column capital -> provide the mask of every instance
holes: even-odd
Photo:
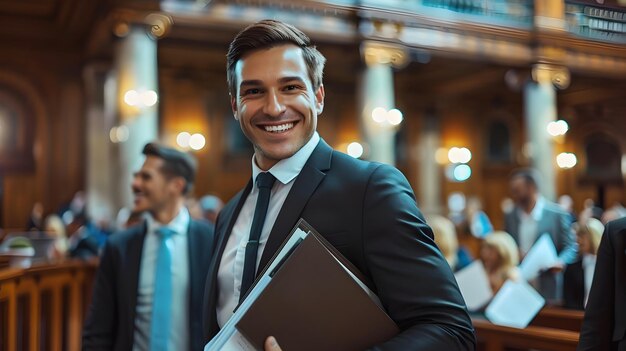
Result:
[[[569,69],[567,67],[549,64],[539,63],[533,65],[531,69],[531,77],[534,82],[540,83],[544,83],[548,82],[552,83],[555,87],[562,90],[567,88],[570,84],[571,78]]]
[[[146,32],[152,39],[160,39],[166,36],[170,32],[173,22],[172,17],[164,13],[154,12],[149,14],[127,11],[120,11],[115,14],[112,27],[113,33],[118,37],[125,37],[130,31],[130,26],[141,26],[145,27]]]
[[[386,43],[371,41],[364,41],[361,46],[361,51],[366,64],[369,66],[380,64],[390,65],[396,68],[404,68],[410,61],[407,49],[403,46]]]

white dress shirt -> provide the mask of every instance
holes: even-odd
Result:
[[[520,220],[519,225],[519,248],[523,255],[527,253],[533,245],[538,237],[539,233],[537,233],[538,227],[538,222],[541,220],[545,203],[543,198],[539,197],[535,205],[529,215],[524,210],[518,209],[518,215]]]
[[[189,227],[190,217],[188,210],[183,207],[172,221],[165,225],[176,233],[166,239],[166,244],[171,254],[172,293],[170,326],[168,340],[168,350],[189,350],[189,253],[187,232]],[[164,225],[155,221],[151,216],[146,215],[147,229],[142,252],[136,308],[134,342],[133,351],[150,351],[150,339],[152,308],[154,290],[155,270],[160,239],[155,231]]]
[[[252,189],[243,206],[234,225],[221,259],[218,274],[217,322],[221,328],[232,315],[239,301],[245,256],[245,250],[248,240],[259,190],[254,183]],[[289,158],[279,161],[268,171],[277,179],[272,188],[269,204],[259,242],[257,261],[257,272],[260,260],[271,230],[286,198],[295,180],[319,142],[320,138],[316,131],[311,139],[297,152]],[[257,166],[253,155],[252,162],[252,176],[255,181],[258,174],[263,171]]]
[[[583,256],[582,265],[584,273],[584,277],[583,281],[584,285],[584,306],[586,306],[593,279],[596,262],[596,255],[584,254]]]

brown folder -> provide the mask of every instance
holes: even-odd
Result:
[[[356,280],[362,274],[355,272],[352,276],[339,261],[347,262],[336,250],[332,253],[315,234],[309,234],[271,274],[272,280],[256,299],[237,325],[237,329],[258,349],[262,351],[265,338],[271,335],[275,336],[283,351],[298,350],[363,350],[392,337],[399,332],[398,327],[385,312]]]

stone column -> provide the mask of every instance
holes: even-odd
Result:
[[[95,216],[95,220],[112,221],[116,210],[112,194],[116,191],[113,177],[114,161],[113,149],[109,137],[109,132],[115,121],[114,114],[107,110],[105,103],[107,86],[107,80],[110,75],[110,65],[105,63],[92,63],[85,67],[83,74],[85,84],[86,94],[86,184],[87,206],[90,216]]]
[[[440,167],[435,158],[437,150],[441,145],[441,132],[438,117],[434,111],[425,111],[422,119],[423,123],[420,129],[418,145],[419,155],[419,166],[418,168],[419,178],[417,195],[420,208],[425,214],[443,214],[444,209],[441,202],[442,184],[442,178],[440,172]]]
[[[126,35],[120,39],[116,54],[115,61],[117,87],[115,96],[118,115],[118,127],[123,128],[122,137],[127,130],[128,137],[118,141],[119,170],[116,177],[118,198],[116,202],[119,207],[131,207],[133,198],[130,188],[133,173],[140,168],[144,158],[141,152],[145,144],[158,139],[158,103],[151,106],[141,105],[141,96],[150,90],[158,93],[157,43],[143,25],[132,25]],[[129,91],[137,91],[139,106],[130,106],[125,99]]]
[[[553,30],[562,31],[566,30],[565,11],[565,4],[564,0],[534,0],[534,26],[539,29],[548,30]]]
[[[366,65],[362,78],[361,91],[360,111],[362,111],[360,122],[366,143],[368,147],[368,159],[393,165],[395,164],[395,138],[396,128],[386,123],[377,123],[372,118],[372,111],[379,107],[387,111],[395,107],[393,72],[393,67],[402,67],[408,63],[408,59],[406,51],[402,46],[366,41],[362,45],[362,52]]]
[[[85,84],[89,92],[87,107],[87,182],[88,208],[92,214],[96,213],[108,217],[99,219],[114,220],[120,208],[125,207],[130,208],[133,204],[131,186],[133,174],[140,168],[144,158],[141,152],[146,143],[158,140],[158,85],[157,40],[168,32],[171,25],[171,18],[160,14],[149,14],[145,17],[139,14],[131,18],[120,15],[112,30],[117,37],[113,64],[96,64],[87,66],[84,73]],[[135,91],[134,96],[127,97],[128,91]]]
[[[542,176],[541,193],[547,198],[554,201],[556,196],[555,169],[554,141],[547,131],[547,125],[557,119],[556,88],[565,89],[569,84],[570,78],[569,71],[564,67],[542,64],[537,64],[532,67],[532,79],[525,84],[524,91],[526,135],[526,150],[531,162],[532,167],[538,170]]]

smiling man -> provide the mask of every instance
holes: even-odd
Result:
[[[234,118],[239,121],[242,131],[254,146],[255,153],[251,161],[252,176],[246,187],[224,207],[216,223],[216,248],[207,280],[204,327],[209,341],[232,315],[234,309],[299,219],[304,218],[375,284],[375,291],[387,312],[403,331],[398,336],[373,348],[389,350],[473,350],[475,346],[473,329],[462,298],[450,269],[434,243],[432,233],[416,205],[415,197],[405,177],[392,166],[358,160],[333,150],[316,133],[318,116],[323,112],[325,94],[322,77],[325,60],[306,35],[293,26],[273,20],[265,20],[254,24],[240,32],[231,44],[227,57],[227,74]],[[266,350],[279,349],[272,337],[266,343]]]
[[[83,334],[83,350],[199,350],[204,345],[201,325],[201,313],[197,306],[201,306],[204,285],[213,246],[213,226],[207,222],[193,220],[184,206],[184,198],[193,185],[196,167],[196,161],[188,154],[155,144],[147,144],[142,153],[147,156],[141,168],[134,176],[132,187],[135,196],[133,212],[146,212],[145,221],[124,231],[112,235],[106,244],[97,274],[91,303]]]

